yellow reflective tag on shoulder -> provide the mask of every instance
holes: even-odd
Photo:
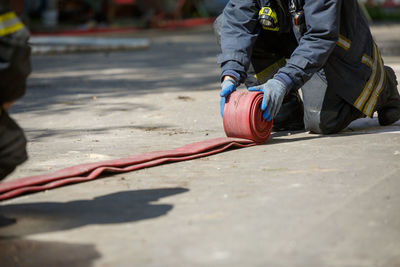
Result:
[[[23,28],[24,28],[24,25],[16,15],[14,12],[9,12],[4,14],[0,15],[0,37],[3,36],[14,33],[18,31]]]
[[[5,13],[1,15],[0,16],[0,22],[6,21],[12,19],[14,19],[16,16],[15,12],[9,12]]]
[[[259,16],[260,16],[264,15],[269,16],[271,17],[272,9],[268,7],[263,7],[259,12]]]
[[[259,12],[259,19],[263,28],[263,29],[268,30],[275,31],[279,31],[278,21],[278,17],[276,12],[269,7],[263,7]],[[261,22],[266,19],[273,23],[271,24],[273,25],[269,26],[265,25]]]

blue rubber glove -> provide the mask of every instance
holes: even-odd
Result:
[[[260,91],[264,93],[263,100],[261,105],[261,109],[263,112],[263,118],[268,121],[269,121],[275,117],[279,111],[281,107],[284,97],[287,92],[287,88],[283,83],[278,80],[274,79],[270,79],[265,83],[261,85],[253,87],[248,88],[249,91]]]
[[[220,100],[220,107],[221,117],[223,117],[223,113],[226,100],[226,99],[230,94],[236,90],[236,85],[234,80],[230,79],[227,79],[223,81],[221,85],[222,91],[221,89],[220,95],[221,99]]]

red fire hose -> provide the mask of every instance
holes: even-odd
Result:
[[[83,164],[66,168],[47,174],[23,178],[3,183],[0,184],[0,200],[4,200],[28,193],[46,190],[69,184],[82,182],[96,179],[100,174],[109,173],[119,173],[132,171],[162,164],[193,159],[210,155],[222,152],[230,148],[239,148],[253,146],[257,144],[265,143],[269,138],[272,128],[272,121],[268,122],[262,119],[260,107],[262,99],[262,92],[254,93],[245,91],[232,93],[225,105],[223,123],[225,132],[228,137],[212,139],[186,145],[175,149],[163,151],[158,151],[141,154],[127,158],[94,163]]]

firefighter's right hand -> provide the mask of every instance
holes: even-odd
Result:
[[[230,94],[236,90],[236,81],[231,78],[225,78],[223,82],[221,83],[221,87],[220,98],[221,96],[220,103],[220,107],[221,117],[223,117],[223,113],[226,100],[227,96],[228,98]]]
[[[249,91],[259,92],[263,92],[263,98],[261,106],[261,110],[263,111],[263,118],[268,121],[270,121],[276,116],[280,109],[283,101],[284,96],[286,95],[288,91],[286,87],[281,81],[274,79],[270,79],[265,83],[261,85],[248,88]]]

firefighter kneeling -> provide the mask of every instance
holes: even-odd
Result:
[[[380,125],[389,125],[400,119],[400,100],[395,73],[392,69],[384,64],[378,48],[373,39],[367,22],[360,8],[357,0],[332,0],[328,1],[316,0],[303,1],[295,0],[230,0],[222,14],[216,21],[214,26],[220,42],[222,52],[218,57],[218,62],[221,66],[221,97],[226,98],[243,82],[251,91],[263,91],[264,99],[261,107],[266,120],[274,119],[274,130],[298,130],[304,128],[311,132],[325,134],[337,133],[346,127],[355,119],[372,116],[377,111]],[[303,98],[299,98],[298,89],[301,89]]]

